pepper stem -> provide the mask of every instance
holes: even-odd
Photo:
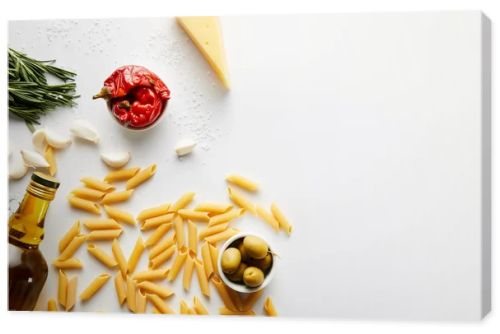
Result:
[[[98,94],[94,95],[92,99],[105,98],[109,97],[110,93],[109,89],[107,87],[103,87]]]

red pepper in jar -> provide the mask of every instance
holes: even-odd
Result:
[[[170,97],[170,90],[158,76],[149,70],[141,66],[133,65],[126,65],[115,70],[104,82],[104,86],[98,94],[92,97],[95,99],[102,98],[108,100],[108,105],[113,115],[123,126],[131,128],[144,128],[153,124],[163,112]]]

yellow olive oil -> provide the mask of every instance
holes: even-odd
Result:
[[[45,217],[51,201],[53,200],[60,183],[54,178],[41,172],[34,172],[27,188],[26,193],[17,210],[9,219],[9,310],[33,310],[47,277],[48,269],[46,261],[38,248],[44,237],[44,231]]]

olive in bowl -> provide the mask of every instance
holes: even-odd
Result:
[[[219,254],[217,265],[221,278],[225,284],[234,290],[243,293],[251,293],[262,289],[270,283],[274,273],[274,258],[273,253],[268,243],[263,239],[255,234],[247,233],[240,233],[227,240],[223,245]]]

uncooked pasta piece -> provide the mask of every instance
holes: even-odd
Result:
[[[256,211],[257,215],[273,228],[276,231],[280,230],[279,229],[279,223],[274,217],[271,213],[268,212],[258,205],[256,207]]]
[[[185,209],[181,209],[177,211],[180,216],[185,219],[194,220],[192,221],[208,222],[210,217],[208,213],[206,212],[197,211]]]
[[[164,235],[171,229],[172,225],[173,224],[167,223],[169,224],[164,224],[159,226],[150,236],[145,242],[144,246],[149,248],[150,247],[155,246]]]
[[[162,280],[166,279],[169,269],[158,269],[156,270],[150,270],[144,271],[137,273],[132,278],[138,282],[145,281],[153,281]]]
[[[59,269],[81,269],[83,266],[81,262],[78,259],[74,258],[69,258],[69,259],[61,261],[62,260],[57,260],[53,261],[54,268],[55,267]]]
[[[115,188],[114,186],[104,181],[102,181],[94,177],[85,177],[79,180],[87,187],[90,188],[104,192],[110,192],[114,190]]]
[[[92,296],[94,296],[96,292],[100,290],[104,284],[108,281],[111,276],[112,275],[106,274],[108,273],[103,273],[96,277],[84,290],[80,295],[80,300],[85,301],[89,300]]]
[[[209,313],[205,306],[203,305],[197,296],[194,296],[193,299],[193,308],[198,315],[208,315]]]
[[[83,221],[83,224],[87,229],[92,230],[110,230],[117,229],[121,230],[122,226],[117,222],[113,219],[110,218],[106,219],[95,218],[93,219],[87,219]]]
[[[193,192],[187,192],[180,197],[169,209],[169,211],[173,212],[177,212],[178,210],[183,209],[189,205],[195,197],[195,193]]]
[[[238,231],[240,230],[233,228],[229,228],[220,233],[209,236],[205,238],[205,242],[206,241],[212,244],[216,244],[218,242],[228,239],[233,236],[240,232]]]
[[[170,207],[170,203],[166,203],[161,205],[145,209],[145,210],[141,211],[137,217],[138,222],[139,221],[144,221],[148,219],[156,217],[167,214]]]
[[[117,296],[119,304],[121,305],[125,302],[126,298],[126,293],[125,282],[123,277],[121,273],[117,273],[115,276],[114,282]]]
[[[74,196],[69,196],[68,199],[69,202],[72,207],[97,215],[100,215],[101,213],[100,207],[97,203],[84,199]]]
[[[142,238],[139,236],[137,240],[133,250],[129,258],[128,262],[128,266],[127,266],[129,275],[130,273],[131,275],[134,271],[144,250],[144,244]]]
[[[223,223],[230,222],[230,221],[239,217],[244,213],[244,209],[239,208],[241,209],[234,209],[230,211],[211,217],[208,224],[208,227],[212,227]]]
[[[63,261],[68,259],[74,255],[74,254],[85,241],[86,240],[86,236],[82,235],[76,235],[71,241],[64,249],[61,253],[58,258],[59,261]]]
[[[266,314],[266,315],[271,316],[278,316],[278,313],[270,297],[267,297],[264,303],[264,305],[263,307]]]
[[[289,222],[280,209],[275,203],[271,203],[271,210],[272,214],[279,224],[279,227],[282,229],[289,235],[292,233],[292,227]]]
[[[101,204],[107,204],[105,205],[112,204],[127,201],[132,195],[133,194],[133,190],[124,190],[126,191],[113,192],[107,193],[103,198],[102,197]]]
[[[157,311],[158,311],[162,314],[175,314],[175,312],[158,296],[154,294],[147,294],[147,299],[153,304]]]
[[[89,241],[102,240],[112,240],[117,239],[121,235],[122,231],[121,229],[115,229],[111,230],[97,230],[91,231],[87,236],[87,240]]]
[[[77,188],[72,190],[71,193],[74,196],[84,199],[96,202],[98,202],[103,198],[106,193],[102,191],[93,189],[91,188],[81,187],[83,188]]]
[[[198,236],[196,224],[190,221],[188,221],[188,245],[189,251],[193,253],[193,254],[197,254],[198,242]]]
[[[194,265],[193,255],[190,251],[185,261],[184,269],[183,282],[183,287],[185,291],[189,291],[191,284]]]
[[[87,251],[92,255],[99,261],[107,267],[111,269],[115,268],[118,264],[117,263],[113,257],[105,253],[104,251],[93,244],[89,244],[87,247]]]
[[[104,208],[109,218],[111,218],[119,222],[123,222],[131,225],[135,225],[135,221],[132,215],[129,213],[112,206],[104,205]]]
[[[183,248],[180,248],[178,253],[170,270],[167,279],[170,281],[174,281],[177,276],[182,268],[187,256],[187,248],[185,247],[181,247]]]
[[[60,239],[58,247],[59,248],[59,252],[62,252],[69,244],[73,239],[75,237],[79,234],[80,234],[80,222],[77,220],[70,228],[63,237],[63,238]]]
[[[146,181],[150,178],[155,174],[157,168],[156,164],[152,164],[139,172],[129,179],[127,180],[126,184],[126,188],[127,190],[136,188],[137,187]]]
[[[169,297],[173,295],[174,291],[164,286],[147,281],[143,281],[138,283],[137,284],[137,288],[145,291],[159,296],[164,299]]]
[[[116,170],[110,172],[105,176],[104,180],[107,182],[111,182],[124,181],[129,179],[138,173],[140,169],[139,167],[134,167],[132,168]]]
[[[255,316],[256,314],[253,310],[245,311],[238,311],[232,310],[227,307],[223,307],[219,308],[219,313],[222,315],[237,315],[241,316],[244,315]]]
[[[210,297],[210,291],[208,286],[208,282],[203,264],[199,259],[195,258],[194,261],[195,268],[197,273],[198,280],[201,292],[205,295],[205,296]]]
[[[215,215],[224,213],[230,210],[233,206],[230,204],[223,204],[219,203],[205,202],[206,203],[201,203],[197,205],[194,209],[196,211],[208,212],[211,215]]]
[[[228,190],[229,198],[238,206],[255,215],[256,213],[255,209],[255,205],[252,203],[244,196],[239,192],[228,186]]]
[[[112,244],[112,252],[117,263],[123,278],[124,280],[126,277],[128,269],[128,265],[126,260],[124,256],[119,243],[117,239],[115,239]]]
[[[258,191],[258,185],[257,183],[246,178],[240,175],[235,174],[231,174],[226,177],[226,181],[246,190],[251,192],[255,192]]]

